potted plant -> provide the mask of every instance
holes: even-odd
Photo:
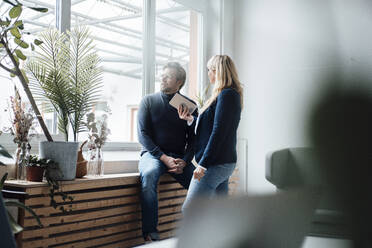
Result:
[[[20,18],[22,12],[25,6],[18,1],[12,2],[14,1],[4,0],[5,3],[12,5],[12,7],[9,11],[7,16],[3,15],[0,19],[0,53],[5,53],[5,56],[2,56],[0,60],[0,68],[1,68],[10,73],[11,76],[16,76],[21,83],[41,127],[48,141],[53,141],[53,140],[47,128],[40,112],[36,104],[36,102],[30,90],[28,82],[29,82],[25,72],[21,67],[20,60],[26,60],[27,58],[22,51],[28,49],[35,50],[35,45],[38,46],[42,42],[36,39],[30,44],[25,41],[23,37],[26,33],[24,30],[24,26],[23,22]],[[45,8],[29,7],[25,7],[35,11],[42,12],[46,12],[49,10]]]
[[[69,139],[69,127],[71,127],[73,135],[74,142],[68,142],[74,145],[71,149],[76,154],[67,156],[66,147],[59,142],[40,142],[40,156],[52,159],[59,162],[63,175],[62,180],[70,180],[75,178],[77,155],[77,141],[79,132],[86,130],[83,121],[85,114],[93,108],[100,96],[100,90],[102,86],[102,70],[99,65],[100,61],[89,36],[89,30],[85,27],[76,27],[72,31],[68,31],[67,35],[55,29],[50,29],[40,34],[40,40],[42,43],[39,47],[41,51],[35,51],[35,55],[26,65],[28,71],[31,75],[31,81],[32,91],[36,96],[48,99],[51,105],[51,109],[55,110],[58,116],[58,130],[64,134],[66,143]]]
[[[44,174],[44,171],[49,165],[54,164],[54,163],[55,162],[50,159],[40,159],[35,155],[30,155],[26,168],[27,174],[26,172],[27,177],[26,177],[28,181],[41,182],[42,182]]]
[[[85,140],[80,146],[78,153],[77,165],[76,174],[76,178],[81,178],[87,174],[87,165],[88,161],[84,159],[83,154],[83,147],[88,141],[89,140]]]

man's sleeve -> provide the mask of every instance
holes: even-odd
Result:
[[[196,109],[193,114],[192,113],[194,120],[190,126],[188,124],[187,127],[187,143],[186,148],[185,155],[183,159],[187,164],[190,163],[194,156],[195,150],[194,152],[195,134],[195,130],[196,120],[198,115],[198,111]]]
[[[152,133],[151,124],[151,119],[149,107],[148,100],[149,99],[145,98],[141,101],[140,106],[138,112],[138,121],[137,125],[138,137],[139,141],[141,144],[150,154],[159,159],[163,154],[159,146],[156,145],[153,141],[151,137],[151,131]]]

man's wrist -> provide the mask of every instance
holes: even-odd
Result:
[[[167,161],[168,157],[167,155],[163,153],[160,157],[160,159],[159,157],[160,161],[162,161],[164,163]]]

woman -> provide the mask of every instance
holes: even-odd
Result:
[[[195,159],[198,165],[194,171],[193,178],[190,185],[186,199],[183,206],[184,211],[192,201],[199,196],[210,197],[215,194],[228,194],[228,181],[236,165],[237,156],[236,152],[237,134],[237,130],[240,119],[243,99],[243,90],[238,77],[234,63],[228,55],[215,55],[207,63],[209,82],[214,85],[213,93],[201,110],[197,121],[195,149]],[[178,111],[180,119],[187,120],[190,125],[194,120],[187,110],[180,107]]]

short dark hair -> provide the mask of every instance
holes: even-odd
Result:
[[[182,84],[181,83],[180,89],[184,86],[186,79],[186,72],[184,68],[179,64],[181,63],[175,62],[168,62],[163,66],[163,70],[167,69],[168,68],[175,69],[177,73],[176,73],[177,75],[176,76],[177,80],[181,80]]]

